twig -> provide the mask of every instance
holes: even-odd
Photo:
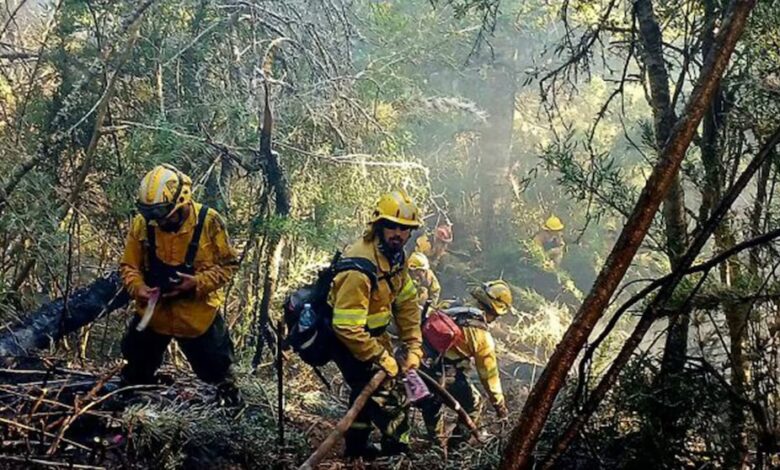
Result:
[[[98,404],[104,401],[115,394],[134,389],[141,389],[158,388],[158,385],[134,385],[117,389],[89,403],[82,408],[78,408],[78,404],[73,408],[76,409],[75,413],[65,420],[59,431],[57,438],[50,447],[47,453],[49,455],[53,455],[57,448],[61,439],[63,439],[63,435],[76,419]],[[87,396],[93,396],[94,388]]]
[[[221,19],[216,21],[197,35],[187,44],[183,48],[178,51],[170,58],[163,63],[161,67],[167,67],[181,55],[189,49],[196,43],[205,35],[213,29],[218,26],[224,21]],[[228,26],[235,22],[239,15],[239,11],[236,11],[227,18]]]
[[[18,457],[0,454],[0,459],[29,463],[33,463],[40,465],[54,467],[64,467],[70,469],[100,470],[106,470],[106,467],[92,466],[90,465],[76,464],[69,462],[58,462],[36,458]]]
[[[51,433],[31,427],[21,423],[4,418],[0,417],[0,423],[2,423],[32,432],[39,433],[49,437],[57,438],[57,436]],[[82,449],[91,451],[92,449],[77,442],[61,437],[60,440],[74,446]]]

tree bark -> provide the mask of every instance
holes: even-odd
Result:
[[[204,186],[204,204],[215,209],[224,216],[227,216],[230,208],[230,200],[229,191],[231,182],[232,168],[232,163],[230,159],[223,155],[220,159],[219,165],[220,171],[212,170]]]
[[[750,216],[750,231],[753,237],[763,231],[762,221],[767,203],[768,193],[769,177],[772,171],[772,162],[776,160],[777,155],[775,155],[767,160],[759,172],[755,198]],[[752,276],[757,276],[761,267],[760,253],[758,249],[753,249],[749,254],[749,259],[748,270]]]
[[[89,286],[77,290],[66,300],[61,298],[48,303],[28,314],[23,322],[0,334],[0,362],[12,362],[14,357],[25,356],[32,350],[43,348],[97,319],[102,314],[106,314],[125,306],[130,300],[123,288],[118,273],[114,272],[105,278],[99,279]]]
[[[758,170],[766,161],[780,141],[780,127],[778,127],[732,187],[728,190],[708,221],[702,226],[702,230],[695,236],[677,268],[669,275],[665,277],[664,282],[653,300],[648,304],[634,330],[622,347],[620,352],[601,379],[580,412],[573,420],[555,444],[542,468],[551,468],[557,458],[560,457],[577,435],[580,429],[596,409],[617,379],[619,373],[628,362],[631,356],[654,321],[665,302],[670,298],[680,281],[689,269],[703,247],[715,231],[727,212]],[[777,237],[778,233],[770,233],[766,238],[766,242]],[[708,266],[705,273],[713,267]]]
[[[705,63],[700,77],[684,113],[675,126],[661,156],[640,195],[636,205],[598,277],[526,402],[520,419],[513,430],[501,463],[501,469],[528,469],[532,464],[533,458],[532,454],[553,404],[576,357],[598,321],[624,275],[643,240],[662,201],[671,186],[700,121],[719,84],[721,77],[729,62],[731,56],[756,0],[736,0],[733,12],[718,38],[716,47]]]
[[[663,37],[650,0],[639,0],[634,4],[642,45],[642,57],[644,61],[650,90],[650,102],[653,112],[657,152],[661,153],[668,139],[670,131],[676,119],[671,103],[669,88],[669,79],[663,54]],[[657,378],[660,401],[659,406],[654,410],[662,431],[660,435],[667,445],[678,446],[684,433],[676,424],[679,411],[671,404],[680,402],[675,395],[674,378],[683,371],[687,351],[690,310],[676,312],[670,316],[660,374]],[[688,244],[687,224],[684,192],[679,174],[674,179],[663,206],[663,215],[665,223],[666,247],[672,270],[678,265],[680,258]],[[660,453],[652,452],[652,458],[664,458],[675,451]]]
[[[264,269],[263,296],[261,301],[257,329],[257,344],[252,365],[257,366],[261,360],[263,348],[266,342],[270,346],[274,344],[270,326],[270,305],[276,290],[283,252],[286,241],[282,227],[276,227],[271,229],[268,242]],[[274,212],[278,222],[286,221],[289,216],[291,208],[291,200],[287,178],[277,153],[272,150],[271,141],[273,121],[270,108],[267,82],[264,82],[265,92],[265,104],[263,114],[263,128],[261,132],[260,144],[257,156],[265,159],[265,170],[268,183],[274,193]]]
[[[719,88],[703,120],[701,151],[705,180],[702,193],[702,213],[707,215],[714,202],[720,200],[726,181],[725,175],[724,152],[719,143],[719,137],[726,113],[723,90]],[[729,356],[730,360],[732,385],[735,391],[742,396],[745,392],[749,364],[744,355],[744,345],[748,312],[750,311],[750,303],[728,302],[723,305],[729,331],[730,345]],[[730,400],[731,446],[726,454],[725,464],[729,468],[739,469],[745,466],[748,449],[748,445],[744,428],[746,416],[744,404],[736,400]],[[715,0],[704,0],[704,26],[702,42],[702,54],[705,58],[712,50],[714,43],[714,31],[719,19]],[[716,251],[720,253],[732,248],[737,241],[733,231],[730,214],[726,214],[714,235]],[[732,258],[722,265],[720,271],[720,282],[727,287],[731,287],[733,281],[741,277],[741,267],[738,260]]]

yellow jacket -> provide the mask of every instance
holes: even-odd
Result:
[[[384,331],[392,318],[398,327],[401,340],[405,343],[408,353],[422,357],[422,338],[420,326],[420,314],[415,286],[411,279],[406,265],[391,270],[389,262],[379,250],[377,237],[368,240],[364,238],[347,248],[343,253],[343,257],[359,257],[369,259],[377,268],[377,287],[372,291],[369,277],[358,271],[346,271],[338,274],[334,279],[329,295],[329,303],[333,308],[333,328],[336,336],[359,361],[375,361],[381,364],[393,356],[389,336]]]
[[[430,300],[434,306],[438,304],[441,290],[440,284],[436,276],[433,271],[429,269],[419,273],[420,274],[413,274],[412,277],[418,292],[418,302],[421,306],[424,305],[427,300]]]
[[[193,298],[160,299],[148,327],[157,333],[179,337],[197,337],[204,333],[212,323],[219,307],[224,303],[224,293],[221,289],[237,269],[237,254],[230,244],[223,221],[215,210],[208,209],[194,264],[196,285],[196,292]],[[144,282],[144,267],[147,262],[146,249],[147,232],[145,220],[140,214],[133,219],[120,266],[120,271],[125,288],[133,298]],[[170,265],[178,265],[184,263],[187,249],[195,228],[201,205],[193,202],[188,217],[176,233],[165,232],[155,227],[156,254],[159,260]],[[136,314],[143,315],[146,304],[136,300]]]
[[[446,361],[453,362],[467,361],[473,358],[481,382],[484,388],[488,393],[491,402],[495,407],[504,402],[504,398],[500,378],[494,340],[490,332],[477,327],[466,326],[461,328],[464,334],[464,341],[459,345],[448,350],[444,356]]]

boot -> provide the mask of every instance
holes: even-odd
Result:
[[[215,399],[220,406],[238,408],[243,407],[244,402],[239,389],[232,381],[226,381],[217,385],[217,389]]]
[[[379,447],[368,442],[371,430],[370,428],[366,429],[359,429],[349,428],[345,434],[345,447],[344,458],[362,458],[368,461],[373,460],[380,456],[380,451]]]
[[[349,459],[354,459],[361,458],[366,461],[372,461],[383,455],[379,446],[373,443],[369,443],[362,447],[346,446],[343,457]]]
[[[409,454],[410,449],[408,444],[397,441],[399,440],[383,437],[381,443],[381,456],[393,456],[403,454]]]

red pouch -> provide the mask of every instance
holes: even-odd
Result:
[[[439,354],[443,354],[450,348],[459,344],[465,339],[461,329],[450,316],[439,310],[437,310],[427,316],[426,321],[422,328],[422,332],[425,339]]]

